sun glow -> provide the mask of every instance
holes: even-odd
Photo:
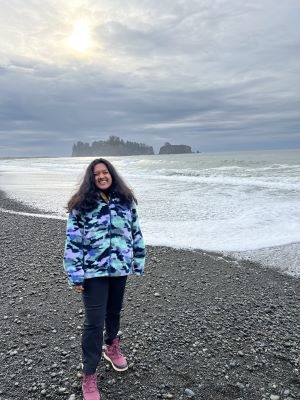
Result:
[[[79,20],[74,23],[74,25],[72,35],[70,36],[68,41],[69,45],[72,49],[77,51],[80,52],[84,52],[88,50],[91,46],[92,45],[91,32],[90,26],[88,22],[84,20]]]

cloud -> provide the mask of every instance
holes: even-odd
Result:
[[[299,80],[300,4],[295,0],[275,3],[271,1],[203,0],[184,2],[171,0],[155,3],[145,0],[124,2],[113,0],[97,3],[90,1],[63,2],[58,6],[54,0],[45,0],[42,8],[39,2],[15,0],[2,6],[0,21],[0,32],[3,42],[0,53],[0,156],[17,155],[69,155],[74,142],[81,140],[89,142],[106,138],[111,134],[152,145],[157,149],[166,141],[189,144],[196,150],[217,150],[257,148],[300,147],[299,105],[300,99]],[[80,18],[90,21],[93,34],[93,45],[86,54],[77,54],[68,47],[66,40],[72,29],[72,23]]]

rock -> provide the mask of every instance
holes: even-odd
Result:
[[[191,389],[187,388],[186,388],[184,392],[187,397],[191,398],[195,396],[195,394]]]

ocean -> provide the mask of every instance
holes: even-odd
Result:
[[[227,255],[259,262],[266,266],[279,269],[294,276],[300,276],[300,150],[278,150],[216,153],[117,157],[107,157],[117,168],[126,181],[134,190],[139,202],[139,213],[145,240],[148,245],[164,245],[177,248],[196,249],[219,252]],[[6,192],[9,197],[37,207],[45,213],[45,217],[66,218],[65,206],[69,198],[78,186],[88,163],[95,157],[70,158],[32,158],[0,159],[0,188]]]

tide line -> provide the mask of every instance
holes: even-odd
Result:
[[[49,214],[43,214],[24,212],[6,209],[0,207],[0,211],[5,213],[12,214],[27,216],[29,216],[38,218],[53,219],[62,220],[66,220],[66,217]]]

